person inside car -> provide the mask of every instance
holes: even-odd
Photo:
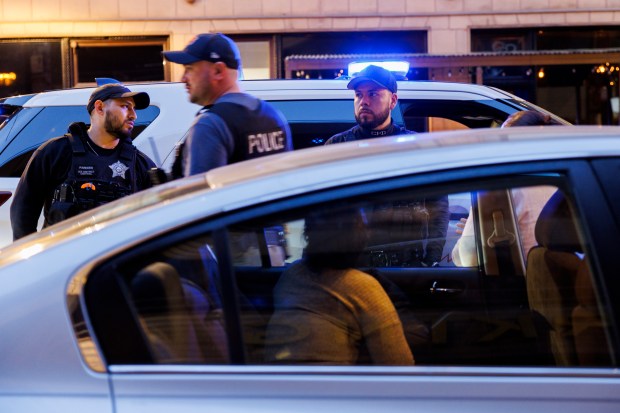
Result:
[[[90,127],[79,121],[71,124],[67,134],[48,141],[39,147],[32,156],[18,183],[10,210],[11,223],[14,241],[36,231],[42,208],[44,212],[44,227],[130,194],[150,187],[151,183],[148,171],[155,166],[154,162],[136,148],[131,141],[131,133],[137,118],[136,109],[146,109],[150,103],[149,95],[144,92],[133,92],[122,84],[115,83],[104,85],[94,90],[90,97],[86,108],[90,115]]]
[[[274,289],[274,312],[269,322],[266,335],[266,360],[273,363],[288,364],[325,364],[342,365],[365,364],[388,365],[410,365],[414,363],[412,352],[405,338],[401,322],[392,302],[378,281],[371,275],[354,268],[368,238],[364,214],[362,209],[345,208],[339,211],[315,212],[306,217],[304,233],[307,242],[302,259],[294,263],[282,273]]]
[[[387,203],[378,206],[370,215],[373,231],[369,245],[380,245],[400,243],[407,243],[408,247],[387,248],[383,247],[370,254],[375,262],[370,262],[370,266],[397,266],[404,267],[437,266],[442,259],[443,248],[445,244],[450,214],[447,196],[433,198],[411,199]],[[395,76],[388,70],[379,66],[369,65],[350,80],[346,88],[354,90],[354,113],[357,125],[328,139],[325,144],[331,144],[414,133],[394,123],[390,114],[397,102],[397,82]]]
[[[557,189],[551,186],[537,186],[533,187],[515,188],[511,190],[512,204],[515,211],[522,247],[526,257],[529,250],[536,245],[534,233],[534,227],[543,207]],[[456,266],[465,267],[478,266],[473,223],[470,218],[462,218],[461,222],[457,223],[457,232],[460,236],[452,250],[452,259]],[[506,119],[501,127],[561,125],[548,115],[531,110],[515,112]],[[470,208],[469,217],[471,217],[472,209]]]

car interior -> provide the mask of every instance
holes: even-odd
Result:
[[[373,288],[383,289],[402,325],[402,331],[418,366],[543,366],[548,367],[609,366],[613,361],[607,337],[608,330],[604,307],[599,302],[578,215],[560,182],[548,177],[524,179],[518,188],[501,181],[481,183],[467,189],[396,189],[286,207],[284,202],[265,214],[254,208],[216,221],[210,221],[177,230],[106,261],[90,274],[84,288],[86,312],[108,364],[271,364],[265,355],[270,344],[294,347],[295,343],[320,337],[323,332],[298,322],[280,324],[275,337],[269,330],[270,320],[278,310],[318,314],[321,308],[295,308],[296,296],[273,298],[284,273],[306,259],[304,226],[309,216],[316,213],[335,214],[353,206],[364,212],[368,233],[367,246],[358,252],[348,250],[355,242],[341,242],[337,249],[324,254],[357,254],[355,269],[376,280]],[[379,245],[370,245],[378,228],[394,237],[389,250],[408,255],[414,243],[428,244],[418,228],[408,233],[412,219],[402,217],[417,200],[446,194],[451,206],[441,261],[431,266],[412,260],[377,258],[377,251],[386,251],[385,236]],[[461,236],[455,232],[455,222],[468,215],[474,225],[474,251],[478,264],[464,267],[455,266],[450,254]],[[542,186],[553,191],[540,208],[527,205],[534,218],[529,226],[523,226],[515,190],[528,191]],[[365,347],[365,339],[349,332],[359,354],[357,365],[374,364]],[[399,205],[399,218],[388,224],[376,218],[376,211],[386,205]],[[524,244],[526,230],[536,241],[532,248]],[[410,234],[409,242],[403,242],[403,234]],[[306,364],[294,359],[288,364]],[[469,206],[471,214],[463,214]]]

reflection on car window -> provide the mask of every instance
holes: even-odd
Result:
[[[529,250],[536,245],[535,232],[535,226],[541,210],[556,190],[556,187],[544,185],[514,188],[512,190],[484,191],[478,192],[476,196],[476,214],[474,218],[471,207],[468,216],[461,220],[461,229],[456,231],[462,234],[452,250],[452,259],[457,266],[478,266],[478,252],[483,250],[483,255],[501,237],[514,240],[514,245],[520,247],[521,251],[517,254],[525,264]],[[484,243],[478,243],[475,237],[475,222],[479,222],[481,227],[492,231]],[[511,228],[497,228],[493,219],[501,214],[507,219]],[[497,235],[501,230],[507,231],[506,235]]]
[[[561,190],[562,176],[531,177],[522,186],[506,186],[507,180],[474,184],[454,190],[437,188],[406,188],[335,200],[248,218],[228,217],[225,226],[187,228],[170,238],[137,247],[99,267],[87,280],[86,300],[88,312],[108,364],[136,364],[374,365],[479,366],[611,366],[606,309],[600,304],[582,224],[570,198]],[[473,255],[481,260],[468,267],[454,266],[450,253],[463,240],[457,230],[462,219],[474,227],[471,236]]]

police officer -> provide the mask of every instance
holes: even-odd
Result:
[[[71,216],[151,186],[148,171],[156,165],[131,144],[131,135],[137,115],[135,110],[149,107],[150,99],[146,92],[134,92],[120,84],[107,84],[94,90],[89,99],[87,106],[91,123],[89,127],[81,122],[71,123],[67,134],[50,140],[39,147],[32,156],[18,184],[10,211],[14,240],[37,231],[38,220],[43,207],[45,221],[44,226],[53,224]]]
[[[392,122],[391,113],[397,103],[397,83],[393,73],[379,66],[370,65],[358,73],[348,84],[346,88],[354,90],[355,94],[354,101],[354,113],[357,125],[348,130],[332,136],[325,144],[329,144],[387,136],[414,133]]]
[[[434,266],[441,262],[449,220],[449,212],[448,197],[435,198],[413,199],[391,202],[376,206],[370,215],[372,232],[369,245],[407,243],[408,247],[388,248],[381,248],[371,252],[371,266],[399,266],[403,267]],[[347,84],[347,89],[354,89],[354,113],[357,125],[348,130],[333,136],[325,142],[330,144],[397,135],[414,133],[394,123],[391,117],[391,112],[397,104],[397,82],[393,74],[386,69],[375,65],[369,65],[364,69]]]
[[[246,93],[242,93],[238,82],[241,60],[238,49],[231,39],[219,33],[217,34],[201,34],[196,37],[181,51],[171,51],[163,52],[164,58],[174,63],[183,64],[185,69],[182,80],[186,85],[190,101],[202,105],[203,109],[199,111],[182,149],[182,171],[184,176],[200,173],[221,166],[245,160],[287,151],[292,149],[290,129],[283,115],[268,103]]]

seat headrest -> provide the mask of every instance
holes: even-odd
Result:
[[[138,272],[132,281],[131,286],[132,295],[140,312],[145,314],[164,313],[172,311],[179,307],[179,302],[183,297],[183,291],[179,274],[174,267],[169,264],[161,262],[156,262],[144,268]]]
[[[583,248],[580,241],[578,233],[569,204],[561,191],[557,190],[548,201],[543,208],[536,223],[535,230],[535,235],[538,245],[542,246],[554,251],[571,252],[583,252]]]

